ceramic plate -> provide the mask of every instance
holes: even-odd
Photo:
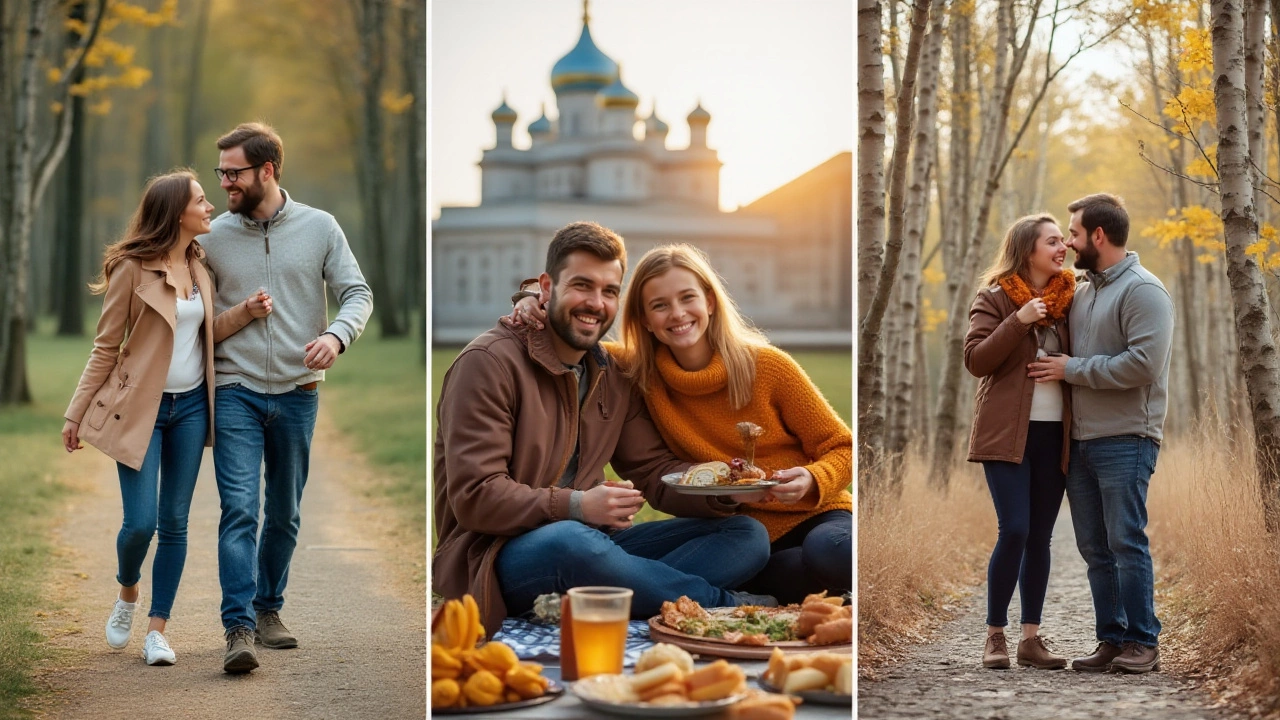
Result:
[[[571,689],[584,705],[603,712],[618,715],[647,718],[697,717],[718,713],[725,708],[743,699],[745,694],[737,694],[720,700],[680,705],[654,705],[646,703],[620,703],[602,699],[595,696],[592,691],[596,678],[607,678],[611,676],[593,676],[572,684]]]
[[[454,707],[446,708],[431,708],[430,716],[456,715],[473,714],[517,710],[552,702],[561,696],[565,690],[564,686],[554,680],[550,680],[550,683],[545,693],[541,696],[512,703],[507,703],[485,706],[470,706],[463,708]]]
[[[815,704],[847,707],[852,705],[852,695],[846,695],[824,690],[807,690],[791,694],[802,698],[807,702]],[[783,694],[783,691],[762,678],[758,678],[757,683],[761,689],[771,693]]]
[[[662,476],[661,480],[675,491],[682,494],[697,495],[711,495],[715,496],[746,493],[757,490],[761,490],[776,486],[779,482],[772,480],[764,480],[749,484],[731,485],[703,486],[684,485],[680,483],[683,473],[673,473]]]

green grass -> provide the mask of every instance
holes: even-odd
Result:
[[[323,392],[335,423],[356,449],[384,472],[387,480],[375,486],[399,512],[404,526],[417,544],[425,537],[426,447],[425,369],[421,360],[420,340],[416,338],[378,339],[376,327],[370,327],[362,338],[347,351],[327,374]],[[424,571],[415,577],[421,582],[426,578]],[[415,557],[412,561],[421,565],[421,558]]]
[[[805,351],[791,353],[845,422],[851,424],[853,370],[851,352],[847,350]],[[445,372],[462,348],[454,346],[432,348],[432,410],[433,418]],[[647,505],[636,515],[636,523],[669,517]],[[611,469],[607,467],[606,474],[616,478]],[[433,529],[433,548],[435,534]]]
[[[0,718],[19,718],[31,716],[18,706],[22,699],[39,691],[31,677],[31,671],[50,656],[42,636],[34,627],[35,614],[41,607],[41,584],[51,560],[48,530],[59,502],[69,490],[56,479],[56,466],[65,453],[61,443],[62,415],[86,360],[90,344],[84,338],[58,339],[46,330],[28,337],[29,380],[34,398],[32,406],[0,409],[0,599]]]

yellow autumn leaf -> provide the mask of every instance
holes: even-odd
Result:
[[[1213,63],[1211,33],[1211,28],[1198,28],[1194,27],[1186,30],[1182,37],[1182,54],[1177,65],[1182,72],[1192,73],[1211,68]]]
[[[1254,256],[1260,258],[1265,254],[1269,243],[1265,240],[1260,240],[1245,247],[1245,254],[1249,256]]]

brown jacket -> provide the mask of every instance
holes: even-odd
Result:
[[[606,462],[622,477],[631,480],[653,507],[672,515],[714,517],[732,514],[733,505],[715,498],[684,496],[668,490],[659,477],[689,467],[670,453],[650,419],[642,397],[598,344],[587,356],[589,389],[579,414],[577,376],[560,362],[551,343],[551,329],[510,328],[500,324],[471,342],[455,360],[445,376],[437,412],[437,430],[434,447],[434,513],[438,544],[433,561],[433,587],[446,598],[457,598],[468,592],[477,600],[486,632],[496,632],[507,613],[493,565],[506,540],[555,521],[568,520],[571,489],[588,490],[603,481]],[[577,440],[580,464],[571,488],[557,487]]]
[[[173,352],[176,297],[175,288],[168,283],[162,259],[140,261],[130,258],[121,261],[112,271],[91,354],[64,417],[80,424],[79,437],[119,462],[136,470],[140,469],[152,435]],[[213,445],[214,374],[213,345],[253,321],[245,302],[227,310],[210,323],[214,290],[207,268],[200,261],[191,263],[192,280],[200,287],[206,319],[203,325],[206,385],[208,393],[209,428],[205,446]]]
[[[1037,349],[1036,333],[1016,318],[1017,307],[1000,286],[996,285],[979,291],[970,311],[970,323],[964,346],[964,363],[967,370],[980,379],[975,400],[974,418],[967,461],[1001,461],[1021,463],[1026,446],[1035,381],[1028,376],[1028,365],[1035,360]],[[1069,455],[1071,416],[1071,392],[1063,382],[1063,433],[1062,468],[1066,472]],[[1065,314],[1055,325],[1063,354],[1071,354],[1067,318]]]

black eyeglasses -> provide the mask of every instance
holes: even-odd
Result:
[[[232,182],[236,182],[240,173],[261,167],[267,163],[263,162],[255,165],[241,168],[230,168],[226,169],[218,168],[214,169],[215,174],[220,181],[225,178]]]

